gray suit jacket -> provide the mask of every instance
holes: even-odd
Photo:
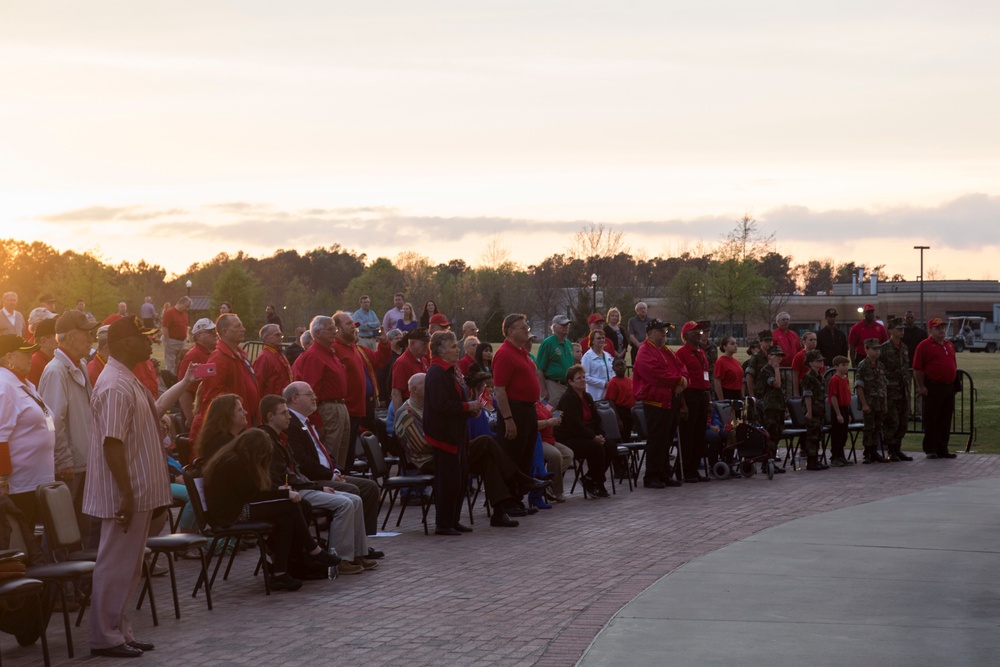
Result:
[[[26,333],[25,319],[22,313],[18,311],[14,311],[15,323],[12,328],[10,321],[7,316],[5,311],[0,308],[0,335],[11,334],[15,334],[24,337]]]

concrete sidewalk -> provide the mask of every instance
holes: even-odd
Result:
[[[806,517],[776,526],[695,559],[662,578],[616,614],[580,660],[582,666],[619,665],[827,665],[996,665],[1000,640],[1000,479],[992,478],[950,485]]]

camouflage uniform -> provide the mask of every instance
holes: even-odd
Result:
[[[863,387],[866,400],[871,410],[864,414],[863,431],[864,458],[866,462],[879,457],[878,448],[882,433],[882,426],[886,405],[886,377],[880,361],[872,362],[866,356],[858,365],[855,374],[855,389]]]
[[[906,433],[909,416],[910,389],[912,380],[908,348],[903,342],[897,349],[891,339],[880,346],[879,364],[885,373],[887,406],[882,425],[882,439],[890,456],[900,456],[902,440]]]
[[[783,389],[771,386],[777,372],[770,364],[765,363],[754,376],[754,393],[757,400],[758,410],[763,416],[762,424],[770,435],[772,443],[772,449],[776,451],[777,445],[780,441],[784,426],[785,404]]]
[[[754,391],[754,396],[757,401],[757,412],[756,419],[763,422],[762,401],[763,395],[757,387],[756,381],[759,376],[761,368],[767,366],[767,353],[759,350],[750,357],[745,368],[745,378],[748,385],[753,387]]]
[[[811,461],[818,455],[822,428],[825,419],[826,401],[826,390],[825,381],[811,368],[801,382],[801,392],[803,400],[807,397],[811,397],[812,407],[812,419],[806,419],[806,426],[807,431],[804,441],[807,454]]]

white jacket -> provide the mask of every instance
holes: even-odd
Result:
[[[602,352],[600,357],[591,347],[583,356],[581,362],[585,370],[587,388],[585,389],[595,401],[603,400],[609,380],[615,377],[612,366],[614,360],[613,356],[606,352]]]
[[[52,413],[55,424],[55,471],[72,468],[76,472],[86,471],[91,436],[93,429],[93,414],[90,404],[92,389],[83,361],[72,362],[61,349],[57,349],[52,360],[45,368],[39,381],[39,393]]]

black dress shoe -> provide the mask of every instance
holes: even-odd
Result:
[[[700,481],[701,481],[699,477],[695,476],[691,477],[685,477],[684,479],[684,483],[696,483]]]
[[[456,530],[462,533],[469,533],[473,532],[473,529],[460,523],[456,523],[454,527]]]
[[[666,485],[663,481],[656,479],[643,480],[643,484],[646,488],[661,489],[666,488]]]
[[[518,527],[519,522],[510,518],[507,513],[499,512],[494,512],[490,520],[490,525],[494,527]]]
[[[541,491],[551,486],[551,481],[531,478],[518,483],[518,490],[520,495],[526,495],[533,491]]]
[[[538,509],[534,507],[530,507],[525,508],[526,515],[533,515],[538,513]]]
[[[100,649],[91,649],[91,655],[96,656],[124,658],[132,658],[141,657],[143,653],[142,649],[134,648],[124,643],[115,647]]]
[[[944,453],[940,453],[938,454],[938,458],[954,459],[957,458],[957,454],[950,452],[946,452]]]
[[[508,516],[519,517],[527,516],[528,513],[526,509],[522,507],[513,506],[506,509],[506,513]]]
[[[682,486],[682,482],[678,480],[671,478],[661,480],[666,487],[678,487]]]
[[[463,534],[454,528],[439,528],[441,527],[435,529],[435,535],[454,536],[459,536]]]
[[[902,452],[898,452],[896,455],[899,461],[913,461],[913,457],[910,456]]]
[[[929,453],[925,455],[926,460],[927,459],[937,459],[939,458],[937,454],[935,453]]]
[[[385,554],[383,551],[377,550],[371,547],[369,547],[368,553],[366,557],[368,559],[379,559],[384,558]]]
[[[594,495],[599,498],[609,498],[610,496],[606,488],[603,484],[597,484],[595,487]]]
[[[139,640],[134,639],[125,643],[132,648],[138,649],[144,652],[151,651],[155,648],[154,644],[148,642],[144,642]]]

